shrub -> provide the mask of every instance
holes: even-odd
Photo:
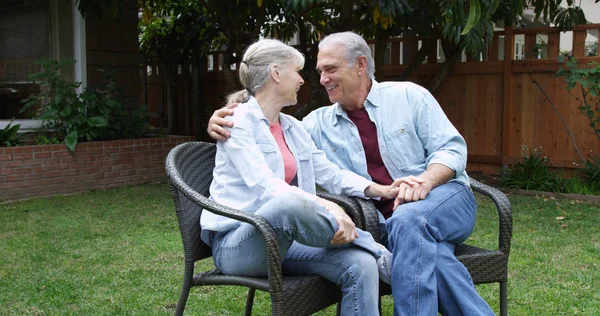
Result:
[[[584,169],[582,171],[583,176],[586,183],[596,189],[600,191],[600,157],[595,157],[587,160],[584,165]]]
[[[67,63],[49,59],[43,59],[38,62],[42,67],[42,71],[29,76],[30,80],[44,87],[39,94],[30,95],[27,99],[22,100],[25,105],[22,111],[39,106],[39,117],[43,122],[41,132],[50,141],[54,135],[63,141],[70,151],[74,151],[78,141],[111,140],[125,138],[136,138],[148,135],[150,128],[148,121],[147,108],[144,106],[129,112],[117,98],[118,91],[113,73],[102,71],[109,83],[93,88],[89,88],[79,95],[75,90],[82,84],[79,82],[73,83],[62,80],[60,76],[60,69]],[[45,135],[43,131],[52,131],[52,135]]]
[[[578,173],[569,178],[570,179],[565,179],[561,185],[561,192],[570,193],[589,195],[596,195],[600,193],[600,187],[596,187],[580,177]]]
[[[557,173],[550,170],[551,166],[551,160],[543,155],[541,150],[533,150],[523,147],[524,155],[517,161],[508,167],[503,167],[501,179],[504,188],[515,189],[550,191],[554,192],[560,190],[562,179]]]
[[[17,125],[12,126],[14,119],[7,125],[6,125],[4,129],[0,129],[0,147],[9,147],[21,145],[20,136],[17,131],[20,129],[20,124],[15,124]]]

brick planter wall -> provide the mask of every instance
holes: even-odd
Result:
[[[75,153],[69,153],[64,144],[54,145],[43,145],[0,148],[0,202],[8,200],[16,200],[28,198],[79,192],[94,189],[102,189],[167,180],[164,166],[166,157],[169,151],[178,144],[195,140],[191,136],[171,136],[169,137],[82,143],[78,143]]]

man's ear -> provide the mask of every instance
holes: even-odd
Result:
[[[280,82],[281,78],[281,72],[280,68],[276,65],[271,65],[269,68],[269,72],[272,78],[275,82]]]
[[[359,56],[357,59],[357,60],[356,64],[358,68],[358,72],[361,74],[366,73],[367,64],[367,60],[365,56]]]

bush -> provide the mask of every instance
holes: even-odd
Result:
[[[148,122],[147,108],[144,106],[129,112],[117,98],[118,91],[113,73],[102,71],[109,83],[95,88],[88,89],[79,95],[76,90],[82,83],[73,83],[62,80],[60,76],[60,69],[68,62],[61,62],[51,59],[43,59],[36,63],[42,66],[42,72],[29,75],[30,80],[44,87],[39,95],[34,94],[21,101],[25,104],[23,111],[39,106],[39,118],[44,121],[40,132],[50,141],[54,135],[63,141],[70,151],[74,151],[78,141],[112,140],[127,138],[137,138],[147,136],[151,128]],[[44,131],[52,131],[52,135],[45,135]]]
[[[551,160],[543,155],[541,150],[533,150],[523,147],[524,154],[521,159],[508,167],[503,167],[501,179],[504,188],[515,189],[550,191],[554,192],[560,190],[562,179],[557,173],[550,170],[551,166]]]
[[[564,180],[561,184],[561,192],[588,195],[596,195],[600,194],[600,189],[590,184],[584,179],[583,179],[577,174],[569,178]]]
[[[21,145],[20,139],[20,135],[17,133],[20,128],[20,124],[15,124],[17,125],[12,126],[13,120],[11,121],[4,129],[0,129],[0,147],[8,147],[17,146]]]
[[[586,183],[596,189],[600,191],[600,157],[594,157],[594,158],[587,160],[584,165],[584,169],[582,171],[583,176]]]

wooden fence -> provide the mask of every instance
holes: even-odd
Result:
[[[453,73],[446,78],[434,94],[447,115],[467,141],[469,156],[469,170],[478,170],[488,173],[498,173],[501,165],[509,164],[522,155],[524,147],[540,150],[553,161],[554,166],[562,168],[576,168],[582,166],[567,130],[562,123],[556,111],[562,116],[584,158],[599,156],[600,142],[593,132],[586,117],[580,113],[578,100],[567,91],[564,78],[554,76],[561,65],[556,59],[559,55],[561,39],[572,35],[572,43],[568,49],[581,65],[600,61],[597,51],[600,24],[578,25],[573,31],[563,32],[556,28],[508,29],[495,32],[493,43],[485,53],[476,58],[463,56],[454,67]],[[427,86],[441,67],[443,61],[437,41],[412,37],[390,39],[383,74],[384,80],[398,80],[421,45],[432,45],[432,52],[421,66],[411,74],[409,80]],[[202,112],[207,116],[223,104],[223,96],[229,93],[221,65],[219,52],[209,56],[204,90],[212,92],[202,97],[205,105]],[[145,79],[146,102],[152,111],[167,113],[163,78],[155,71]],[[191,135],[193,131],[185,130],[184,126],[192,126],[190,117],[179,115],[171,122],[171,132]],[[307,84],[300,91],[299,105],[310,97]],[[176,86],[190,90],[191,85],[179,82]],[[594,45],[596,49],[595,56],[586,56]],[[161,124],[166,125],[167,119],[163,114]],[[190,96],[182,95],[181,100],[190,100]],[[185,111],[180,107],[174,112],[181,113]],[[182,67],[185,73],[189,67]]]

